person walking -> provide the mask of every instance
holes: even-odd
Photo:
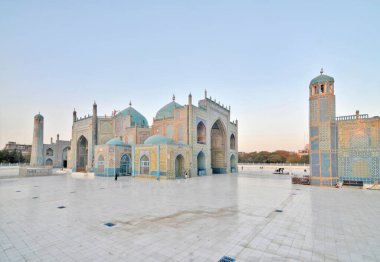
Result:
[[[115,181],[117,181],[118,177],[118,173],[116,171],[115,173]]]

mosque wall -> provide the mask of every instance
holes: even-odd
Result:
[[[341,182],[348,181],[362,181],[369,184],[374,183],[375,179],[380,180],[380,118],[378,117],[368,118],[368,115],[359,115],[357,112],[357,115],[339,117],[337,122],[338,134],[338,173]]]

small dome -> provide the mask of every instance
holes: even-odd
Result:
[[[123,110],[116,115],[116,117],[123,116],[131,116],[131,125],[132,127],[136,126],[146,128],[150,127],[149,126],[147,119],[140,113],[131,106],[129,106],[129,107]]]
[[[174,141],[171,139],[167,137],[159,135],[154,135],[149,137],[145,140],[144,144],[148,145],[165,144],[174,144]]]
[[[319,82],[334,82],[334,78],[330,76],[322,74],[316,77],[311,80],[310,85],[312,85]]]
[[[34,118],[37,119],[43,120],[44,119],[42,115],[40,113],[36,115],[35,114]]]
[[[113,138],[106,142],[107,145],[111,145],[122,146],[126,146],[127,144],[123,142],[123,141],[118,138]]]
[[[177,103],[173,100],[173,101],[163,107],[158,111],[156,115],[156,119],[161,119],[174,117],[174,110],[178,108],[182,108],[184,107]]]

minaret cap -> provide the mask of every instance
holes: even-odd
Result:
[[[321,76],[324,72],[323,68],[321,68],[320,72]]]

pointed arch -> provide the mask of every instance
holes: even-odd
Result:
[[[235,150],[236,148],[236,144],[235,135],[233,134],[231,134],[230,139],[230,149]]]
[[[197,143],[200,144],[206,144],[207,140],[206,135],[206,127],[204,123],[202,122],[204,121],[200,121],[197,126]]]
[[[145,174],[149,175],[150,171],[150,160],[148,156],[144,155],[140,158],[140,174]]]
[[[76,165],[77,165],[76,169],[79,173],[80,172],[86,171],[86,167],[88,162],[88,140],[83,135],[81,136],[80,136],[77,142],[77,158]]]
[[[219,119],[215,121],[216,122],[212,125],[211,134],[211,167],[213,171],[214,174],[226,173],[226,129],[224,125],[220,119]]]

